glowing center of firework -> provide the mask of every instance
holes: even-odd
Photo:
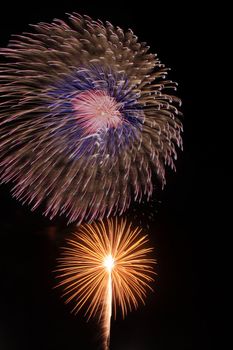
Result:
[[[114,260],[112,256],[113,255],[109,255],[104,259],[104,263],[103,264],[105,268],[106,268],[108,272],[111,272],[115,264]]]
[[[108,95],[107,92],[100,90],[90,90],[78,94],[73,100],[73,107],[76,113],[76,117],[80,124],[86,134],[91,134],[96,132],[101,129],[116,128],[122,121],[122,117],[120,111],[122,104],[117,102],[114,98]]]

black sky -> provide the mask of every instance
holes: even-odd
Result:
[[[213,72],[212,60],[218,47],[212,11],[197,2],[185,4],[174,2],[173,7],[166,2],[149,1],[75,1],[53,2],[49,0],[29,3],[23,0],[16,4],[10,1],[0,6],[0,46],[6,46],[11,33],[20,33],[29,29],[28,24],[60,18],[65,19],[65,13],[74,11],[111,22],[125,29],[131,28],[141,41],[146,41],[151,47],[151,51],[157,53],[162,62],[172,69],[169,77],[179,83],[178,95],[183,101],[182,111],[184,115],[184,152],[179,154],[176,173],[168,172],[166,189],[155,193],[153,202],[149,204],[135,205],[127,215],[149,233],[158,263],[157,269],[158,275],[155,285],[155,293],[149,295],[146,306],[130,314],[124,321],[120,319],[112,322],[111,350],[171,350],[212,349],[217,336],[212,328],[216,320],[216,312],[219,307],[216,301],[219,269],[217,259],[220,247],[221,228],[217,223],[222,208],[220,197],[222,178],[226,184],[231,180],[223,168],[224,158],[218,146],[222,143],[218,114],[210,111],[210,106],[218,96],[212,93],[213,86],[210,79]],[[60,246],[65,236],[72,230],[71,226],[67,227],[64,220],[56,220],[52,222],[42,217],[40,212],[31,213],[29,207],[21,207],[10,195],[10,186],[2,185],[0,189],[0,239],[1,244],[0,265],[1,278],[0,299],[0,350],[71,350],[75,349],[84,350],[99,349],[98,328],[95,322],[86,323],[85,318],[81,314],[75,317],[69,313],[69,307],[63,305],[59,292],[52,289],[54,281],[52,272]]]

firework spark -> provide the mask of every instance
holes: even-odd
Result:
[[[131,30],[125,31],[107,22],[95,21],[86,16],[71,13],[68,24],[58,19],[51,23],[40,23],[33,26],[35,33],[25,33],[13,36],[7,48],[0,49],[0,55],[4,56],[4,60],[0,67],[0,181],[13,183],[12,195],[36,209],[42,202],[45,206],[45,214],[51,218],[58,214],[65,214],[70,221],[90,221],[117,213],[121,214],[128,208],[132,199],[140,201],[144,195],[149,199],[153,191],[152,178],[153,171],[165,184],[165,164],[170,165],[173,169],[176,156],[176,146],[182,147],[180,114],[176,106],[180,103],[179,99],[169,92],[177,85],[166,79],[167,70],[153,54],[148,52],[149,47],[144,43],[140,43]]]
[[[146,235],[142,235],[140,228],[132,229],[131,224],[127,224],[125,220],[116,220],[108,220],[106,225],[101,221],[92,225],[88,224],[81,226],[71,239],[68,239],[68,245],[63,250],[62,256],[59,260],[59,265],[56,271],[57,276],[60,280],[57,286],[62,287],[64,291],[63,295],[66,299],[66,303],[73,302],[74,306],[72,311],[76,313],[83,307],[88,318],[98,315],[98,320],[102,323],[103,339],[103,345],[104,349],[108,349],[110,336],[110,326],[112,311],[116,318],[117,305],[120,307],[123,317],[134,308],[138,307],[139,302],[144,302],[147,290],[152,289],[150,285],[153,280],[153,265],[155,261],[147,255],[153,250],[147,244],[148,240]]]

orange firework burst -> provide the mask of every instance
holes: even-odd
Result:
[[[104,344],[104,349],[108,349],[110,330],[110,324],[112,312],[116,315],[117,306],[119,305],[122,312],[123,317],[134,308],[136,309],[140,301],[144,303],[147,290],[152,289],[150,285],[153,280],[153,266],[155,260],[147,256],[153,249],[147,246],[148,240],[147,235],[142,235],[139,228],[134,229],[122,219],[116,220],[107,220],[106,226],[102,221],[91,225],[89,224],[82,225],[69,241],[67,247],[63,248],[62,256],[59,260],[59,265],[57,271],[57,277],[61,279],[57,286],[63,286],[64,290],[63,296],[66,296],[66,303],[73,301],[74,303],[73,311],[76,313],[81,309],[85,307],[88,319],[98,314],[98,318],[102,324]]]

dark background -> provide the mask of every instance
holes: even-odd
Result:
[[[221,191],[230,183],[230,178],[223,168],[224,156],[220,150],[223,137],[217,110],[211,111],[211,106],[215,105],[218,97],[214,84],[211,80],[212,75],[219,71],[217,55],[219,42],[217,35],[218,29],[212,9],[204,9],[201,3],[176,4],[172,6],[166,2],[94,1],[74,1],[54,2],[49,1],[5,3],[0,12],[1,47],[7,45],[11,33],[19,33],[28,29],[28,23],[51,21],[54,17],[65,19],[65,12],[77,11],[81,14],[87,14],[96,19],[108,20],[124,29],[131,28],[141,41],[147,41],[151,48],[172,71],[169,77],[179,82],[178,94],[183,100],[182,111],[184,115],[184,152],[179,154],[176,173],[168,172],[166,189],[155,193],[154,199],[150,204],[134,205],[127,215],[138,225],[148,232],[158,261],[155,293],[148,296],[146,305],[128,315],[124,321],[119,318],[112,322],[111,350],[167,350],[212,349],[218,335],[213,330],[219,305],[218,294],[220,269],[219,264],[223,226],[217,223],[222,210]],[[75,317],[69,313],[70,307],[63,305],[59,291],[52,289],[54,282],[53,271],[60,244],[71,230],[62,219],[51,222],[41,216],[41,212],[31,213],[29,207],[23,207],[10,197],[10,187],[3,184],[0,188],[0,270],[1,274],[0,301],[0,350],[44,350],[99,349],[98,325],[93,320],[87,324],[82,313]]]

